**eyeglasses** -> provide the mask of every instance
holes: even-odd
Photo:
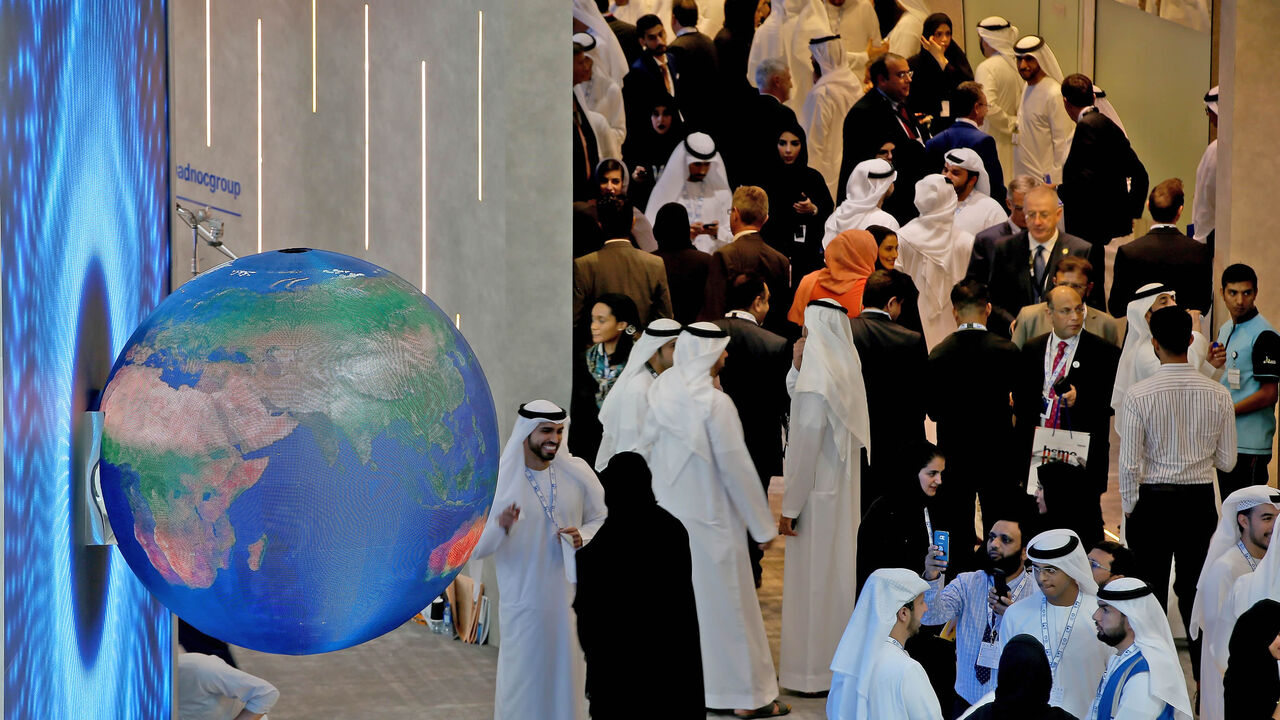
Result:
[[[893,73],[894,77],[901,79],[907,79],[909,80],[913,78],[913,71],[907,70]]]
[[[1032,572],[1037,575],[1050,578],[1056,577],[1060,571],[1058,568],[1051,566],[1043,566],[1032,564]]]
[[[1024,214],[1027,219],[1051,219],[1056,213],[1056,211],[1025,211]]]
[[[1105,571],[1109,573],[1112,569],[1110,567],[1104,566],[1097,561],[1090,558],[1089,562],[1092,569]]]

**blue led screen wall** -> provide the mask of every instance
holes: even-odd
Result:
[[[71,450],[73,420],[95,405],[117,351],[167,292],[169,270],[166,4],[162,0],[68,1],[0,0],[0,204],[0,280],[3,284],[4,592],[4,718],[168,718],[171,704],[171,632],[168,612],[143,589],[114,547],[85,547],[78,542]]]

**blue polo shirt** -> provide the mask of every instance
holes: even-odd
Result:
[[[1226,347],[1226,359],[1221,381],[1231,394],[1233,402],[1237,403],[1262,389],[1263,383],[1275,383],[1280,380],[1280,334],[1255,310],[1252,315],[1238,323],[1230,320],[1220,328],[1217,342]],[[1275,406],[1270,406],[1236,417],[1239,453],[1255,455],[1271,455],[1276,427]],[[1230,380],[1232,370],[1239,370],[1239,388],[1233,388]]]

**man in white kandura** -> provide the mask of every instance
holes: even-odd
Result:
[[[1206,561],[1199,579],[1190,624],[1192,638],[1202,635],[1200,667],[1200,717],[1204,720],[1225,720],[1223,679],[1227,664],[1227,647],[1235,619],[1231,605],[1231,593],[1237,579],[1255,571],[1267,552],[1280,500],[1276,490],[1264,485],[1243,488],[1232,493],[1222,503],[1220,521],[1210,543]]]
[[[964,278],[968,268],[975,236],[959,229],[955,224],[958,201],[953,185],[944,175],[934,174],[926,176],[917,183],[915,190],[915,203],[920,215],[902,227],[899,233],[899,269],[911,276],[920,291],[918,305],[927,347],[931,349],[957,329],[957,322],[952,312],[950,293],[954,285]]]
[[[1193,716],[1182,669],[1165,612],[1146,583],[1136,578],[1121,577],[1110,581],[1098,593],[1098,608],[1093,615],[1098,639],[1115,649],[1115,654],[1109,659],[1088,720],[1190,720]]]
[[[826,706],[828,720],[942,720],[941,708],[923,667],[906,653],[904,647],[907,641],[919,631],[922,617],[928,609],[923,596],[929,585],[912,571],[900,568],[883,568],[870,573],[831,663],[832,683]]]
[[[1227,606],[1231,612],[1221,620],[1230,630],[1241,616],[1258,602],[1264,599],[1280,599],[1280,549],[1272,552],[1271,547],[1280,547],[1280,544],[1273,546],[1268,541],[1268,550],[1253,572],[1247,573],[1236,579],[1231,594],[1231,598],[1224,604],[1223,613],[1227,613]],[[1222,656],[1224,661],[1228,660],[1227,645],[1223,644]]]
[[[1041,36],[1029,35],[1018,40],[1014,47],[1019,75],[1028,83],[1022,99],[1015,133],[1013,137],[1013,162],[1015,175],[1029,175],[1045,182],[1056,184],[1062,182],[1062,172],[1076,126],[1066,112],[1061,93],[1062,71],[1052,51]]]
[[[635,451],[640,447],[644,419],[648,411],[647,393],[656,378],[672,366],[675,341],[683,328],[677,321],[666,318],[659,318],[650,323],[633,345],[627,362],[611,389],[600,409],[599,418],[602,428],[602,438],[597,454],[596,471],[603,471],[615,453]]]
[[[798,119],[809,140],[809,165],[821,173],[832,197],[836,197],[843,149],[843,127],[845,118],[850,109],[863,95],[862,82],[847,65],[840,35],[831,35],[810,39],[808,48],[819,75],[806,97]]]
[[[501,455],[494,504],[472,557],[481,558],[493,555],[500,594],[499,612],[502,634],[496,679],[495,720],[539,717],[584,720],[588,717],[585,696],[585,664],[577,636],[572,607],[576,579],[573,554],[593,537],[606,518],[605,492],[588,464],[560,447],[567,442],[568,413],[547,400],[535,400],[520,407],[513,431]]]
[[[743,437],[741,423],[733,402],[712,383],[727,358],[728,333],[711,323],[699,322],[686,326],[676,342],[673,368],[659,376],[649,391],[649,413],[645,420],[643,445],[653,476],[653,490],[659,504],[681,521],[689,532],[702,654],[707,708],[735,708],[739,713],[759,717],[787,712],[787,706],[777,701],[778,687],[744,537],[748,533],[766,548],[776,536],[775,524]]]
[[[656,222],[658,210],[667,203],[676,202],[685,207],[688,212],[694,246],[709,254],[734,240],[729,224],[729,216],[732,205],[732,195],[723,161],[712,138],[704,133],[696,132],[689,135],[672,150],[664,172],[652,191],[645,212],[646,218],[652,223]]]
[[[1020,634],[1027,634],[1039,639],[1045,648],[1053,679],[1049,704],[1063,709],[1078,718],[1086,718],[1111,651],[1090,629],[1090,619],[1097,608],[1097,586],[1084,548],[1078,536],[1070,530],[1058,529],[1038,534],[1028,546],[1027,553],[1041,594],[1018,601],[1005,612],[1001,636],[1002,643]]]
[[[858,519],[860,515],[860,449],[869,447],[869,419],[861,365],[845,309],[831,298],[812,301],[804,312],[803,342],[787,379],[792,398],[789,440],[784,463],[786,487],[778,529],[787,539],[784,575],[779,683],[790,690],[812,693],[830,690],[830,661],[856,598],[855,562]]]
[[[838,234],[851,229],[865,230],[872,225],[879,225],[897,232],[900,227],[896,219],[881,208],[886,198],[892,193],[897,176],[896,171],[888,161],[880,158],[872,158],[856,165],[847,182],[845,199],[828,218],[824,226],[823,246],[824,250]]]
[[[991,197],[990,177],[980,156],[973,149],[961,147],[944,152],[944,174],[955,188],[958,203],[955,213],[955,228],[975,236],[984,230],[1008,222],[1008,215],[998,202]]]
[[[1013,152],[1012,137],[1015,130],[1022,97],[1027,85],[1018,73],[1016,56],[1013,47],[1019,36],[1018,28],[1001,16],[991,16],[981,21],[977,28],[985,58],[974,70],[975,79],[983,88],[989,103],[987,114],[980,129],[995,139],[1004,178],[1013,178]]]

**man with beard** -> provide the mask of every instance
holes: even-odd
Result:
[[[1024,570],[1025,550],[1022,539],[1032,534],[1027,518],[1032,515],[1011,502],[1002,512],[992,514],[996,519],[987,537],[986,546],[987,565],[985,569],[962,573],[944,587],[942,572],[946,565],[931,552],[926,559],[924,578],[931,585],[924,595],[928,610],[921,621],[927,625],[939,625],[956,618],[956,692],[958,696],[952,718],[995,688],[1000,654],[1001,623],[1006,609],[1015,602],[1034,593],[1035,584]]]
[[[1113,580],[1098,592],[1098,608],[1092,615],[1099,640],[1115,649],[1115,654],[1109,660],[1090,713],[1089,720],[1160,720],[1193,716],[1182,670],[1165,613],[1148,585],[1134,577]]]
[[[585,666],[576,635],[572,606],[576,581],[575,552],[590,541],[607,516],[603,489],[587,462],[559,449],[566,439],[569,413],[547,400],[535,400],[519,407],[515,426],[500,457],[494,505],[472,556],[478,559],[493,555],[500,594],[499,611],[503,640],[499,653],[496,685],[495,720],[525,717],[586,720]]]
[[[1198,584],[1191,618],[1190,633],[1193,638],[1201,636],[1200,668],[1201,718],[1205,720],[1221,720],[1225,719],[1223,679],[1227,665],[1228,645],[1235,619],[1231,604],[1232,590],[1237,579],[1254,572],[1267,552],[1280,503],[1280,497],[1275,490],[1264,485],[1254,485],[1233,492],[1223,500],[1220,522],[1211,540],[1206,562]]]
[[[1097,608],[1097,589],[1084,547],[1075,532],[1059,529],[1040,533],[1027,546],[1027,555],[1032,564],[1032,574],[1041,591],[1016,603],[1005,613],[1001,635],[1007,639],[1026,633],[1040,640],[1049,661],[1053,682],[1049,702],[1079,718],[1086,718],[1109,654],[1109,648],[1084,627]]]

